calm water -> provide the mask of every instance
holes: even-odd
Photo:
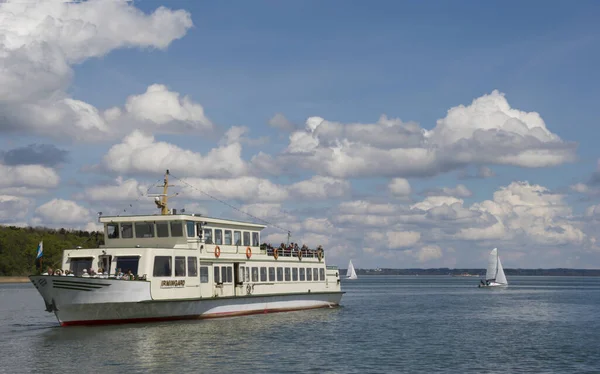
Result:
[[[357,280],[343,282],[344,295],[342,308],[251,316],[226,319],[134,325],[59,328],[53,315],[45,312],[42,299],[30,284],[0,285],[0,373],[54,372],[69,373],[101,372],[106,373],[170,372],[253,373],[497,373],[569,373],[600,372],[600,278],[542,277],[511,277],[508,290],[483,290],[476,288],[477,278],[385,276],[364,276]]]

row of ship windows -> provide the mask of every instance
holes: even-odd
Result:
[[[163,222],[143,222],[107,223],[106,230],[108,239],[150,238],[184,237],[183,221],[165,221]],[[187,237],[203,237],[206,244],[227,245],[259,246],[259,232],[240,231],[206,228],[202,228],[199,223],[191,221],[185,221],[186,231]]]
[[[300,281],[325,281],[325,272],[324,268],[301,267],[256,267],[240,266],[235,282],[267,282]],[[173,269],[175,277],[183,277],[187,275],[189,277],[194,277],[198,276],[197,258],[190,256],[186,257],[182,256],[176,256],[174,270],[172,266],[172,256],[156,256],[154,262],[153,275],[156,277],[169,277],[173,275]],[[215,266],[213,267],[214,283],[234,283],[232,266]],[[208,283],[209,266],[200,266],[200,279],[201,283]]]

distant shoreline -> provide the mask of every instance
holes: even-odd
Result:
[[[0,284],[13,283],[26,283],[30,282],[29,278],[26,276],[0,276]]]

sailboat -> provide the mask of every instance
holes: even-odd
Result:
[[[357,275],[357,274],[353,265],[352,260],[350,260],[348,267],[347,273],[346,275],[346,279],[353,280],[358,278]]]
[[[480,288],[485,287],[507,287],[508,283],[502,266],[500,258],[498,254],[498,249],[494,248],[489,254],[488,265],[486,273],[485,282],[481,279],[479,286]]]

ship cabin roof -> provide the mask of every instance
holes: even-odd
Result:
[[[232,236],[251,237],[253,244],[259,240],[259,233],[267,226],[250,222],[222,219],[191,214],[158,214],[153,215],[105,216],[101,216],[99,220],[104,226],[105,247],[143,247],[186,248],[191,245],[195,247],[194,243],[203,242],[222,235],[230,237]]]

